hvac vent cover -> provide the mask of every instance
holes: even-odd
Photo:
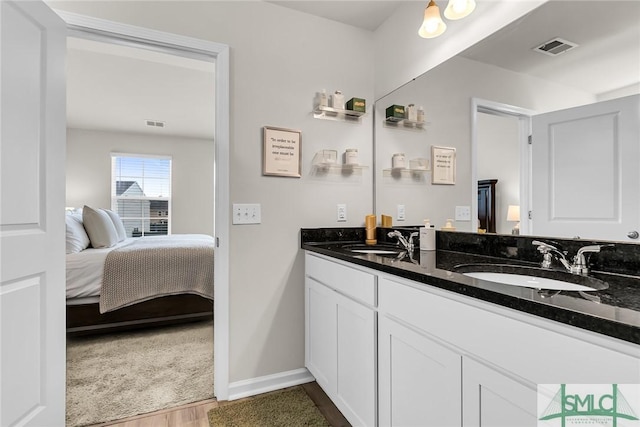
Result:
[[[165,127],[165,122],[152,120],[145,120],[146,125],[152,127],[157,127],[161,128]]]
[[[554,38],[533,49],[534,51],[542,53],[551,56],[555,56],[568,51],[578,46],[578,44],[562,39],[558,38]]]

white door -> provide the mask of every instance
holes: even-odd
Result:
[[[0,3],[1,50],[0,180],[0,425],[63,426],[65,422],[65,229],[64,223],[65,105],[66,24],[42,2],[4,1]]]
[[[639,94],[627,97],[540,115],[533,117],[532,170],[532,234],[540,236],[576,237],[606,240],[631,241],[635,231],[640,231],[640,131]]]

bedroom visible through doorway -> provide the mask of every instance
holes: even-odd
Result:
[[[111,160],[114,154],[154,156],[172,159],[170,212],[150,208],[149,218],[159,212],[171,216],[171,234],[195,234],[214,235],[215,189],[215,128],[216,118],[215,103],[216,62],[212,59],[181,51],[173,51],[155,46],[137,45],[128,41],[98,37],[89,33],[86,37],[68,37],[67,90],[67,148],[66,205],[70,210],[85,207],[112,209]],[[141,222],[143,228],[149,225],[149,229],[139,230],[140,234],[154,234],[150,224],[158,224],[161,220],[151,218]],[[136,195],[138,203],[142,205],[145,199],[156,197],[142,193]],[[172,313],[157,312],[155,317],[171,319]],[[136,181],[137,177],[123,177],[122,180]],[[160,347],[148,351],[163,351]],[[213,372],[213,357],[209,368]]]

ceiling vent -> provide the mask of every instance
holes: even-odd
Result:
[[[578,46],[578,44],[562,39],[558,38],[554,38],[533,49],[534,51],[542,53],[551,56],[556,56],[560,54],[564,53]]]
[[[165,122],[152,120],[145,120],[146,125],[152,127],[164,128],[165,126]]]

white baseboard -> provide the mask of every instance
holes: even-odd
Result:
[[[302,368],[265,376],[229,383],[229,389],[228,399],[233,400],[281,389],[310,382],[316,380],[306,368]]]

